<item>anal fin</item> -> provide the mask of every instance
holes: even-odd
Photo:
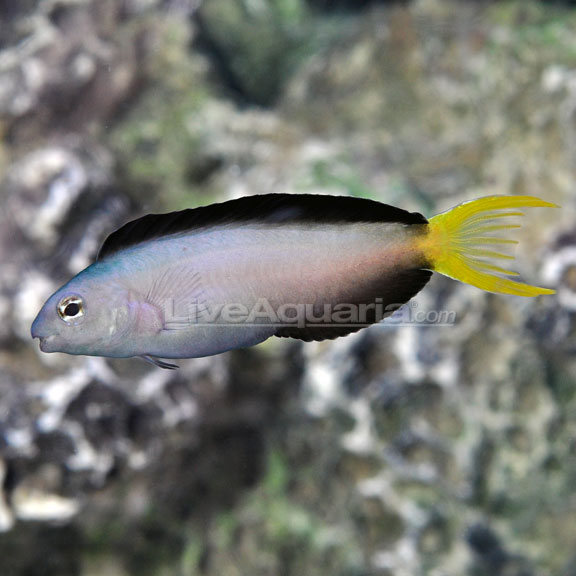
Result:
[[[391,314],[417,294],[425,286],[432,276],[432,272],[428,270],[414,269],[400,272],[386,278],[376,280],[358,288],[358,293],[345,304],[360,305],[371,305],[377,300],[383,313],[379,316],[374,308],[366,310],[366,318],[357,323],[343,324],[310,323],[303,327],[294,325],[283,326],[278,328],[274,335],[278,337],[286,337],[298,339],[305,341],[319,341],[341,337],[358,331],[380,321]]]

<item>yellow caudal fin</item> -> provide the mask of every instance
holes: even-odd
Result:
[[[519,224],[506,223],[505,218],[515,216],[523,216],[522,212],[516,209],[523,207],[557,207],[556,205],[531,196],[489,196],[461,204],[450,210],[431,218],[428,225],[428,232],[423,241],[422,247],[431,269],[452,278],[489,292],[530,297],[555,293],[554,290],[536,287],[509,279],[505,276],[518,276],[517,273],[493,264],[492,260],[514,260],[513,256],[500,252],[503,246],[517,244],[517,241],[502,236],[510,230],[520,228]]]

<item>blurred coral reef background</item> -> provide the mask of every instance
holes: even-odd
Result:
[[[410,3],[313,0],[2,0],[0,4],[0,568],[2,576],[123,576],[127,575],[288,576],[523,576],[576,574],[576,184],[576,13],[568,2],[419,0]],[[161,371],[142,362],[41,354],[29,335],[30,323],[47,295],[92,261],[103,238],[127,219],[150,212],[180,209],[243,195],[271,192],[307,192],[364,196],[431,215],[468,199],[490,194],[532,194],[562,205],[561,210],[531,211],[520,234],[517,269],[532,282],[558,288],[558,296],[531,300],[493,296],[438,276],[416,300],[419,310],[456,310],[455,326],[379,326],[333,342],[305,344],[281,340],[211,358],[183,361],[179,372]]]

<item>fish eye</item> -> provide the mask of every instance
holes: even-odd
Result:
[[[69,322],[84,316],[83,302],[81,298],[77,296],[67,296],[60,301],[58,305],[58,314],[62,320]]]

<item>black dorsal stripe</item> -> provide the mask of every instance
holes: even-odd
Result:
[[[250,196],[197,208],[163,214],[151,214],[129,222],[108,236],[97,255],[100,260],[129,247],[161,237],[212,227],[243,223],[274,224],[302,224],[357,223],[396,222],[406,224],[423,224],[428,221],[419,213],[411,213],[401,209],[372,200],[354,197],[302,194],[269,194]]]

